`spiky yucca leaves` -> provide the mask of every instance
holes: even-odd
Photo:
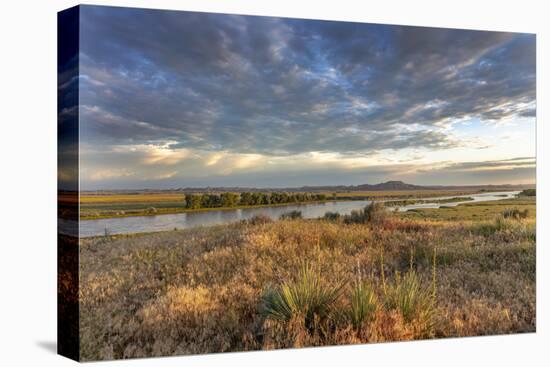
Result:
[[[415,324],[419,330],[420,334],[429,334],[433,327],[433,318],[435,306],[435,295],[433,291],[430,287],[422,287],[422,286],[415,271],[410,270],[404,275],[396,274],[395,282],[387,288],[385,296],[385,305],[387,309],[399,311],[406,322]]]
[[[323,283],[319,271],[309,264],[304,264],[301,269],[299,275],[294,281],[286,282],[278,289],[271,289],[264,293],[261,299],[260,307],[260,311],[263,317],[282,322],[287,322],[296,317],[303,317],[304,323],[308,330],[312,329],[315,321],[323,321],[330,317],[335,303],[341,297],[345,283],[343,281],[332,284]]]
[[[351,291],[350,298],[350,307],[348,315],[353,326],[357,329],[361,327],[364,322],[369,322],[374,320],[377,307],[377,297],[372,284],[366,281],[357,281],[354,285]]]

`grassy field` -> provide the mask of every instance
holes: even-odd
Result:
[[[516,208],[523,210],[527,209],[529,218],[535,218],[536,212],[535,198],[520,197],[520,198],[495,201],[491,201],[475,203],[463,203],[458,206],[450,207],[442,207],[438,209],[413,209],[401,214],[403,217],[413,219],[427,219],[437,221],[468,220],[474,221],[481,220],[489,220],[494,218],[507,209]]]
[[[394,200],[386,202],[385,205],[389,207],[394,206],[405,206],[419,204],[429,203],[440,204],[444,204],[460,202],[465,202],[475,200],[471,197],[466,197],[456,197],[441,199],[414,199]]]
[[[223,208],[212,208],[190,209],[185,208],[184,194],[177,192],[163,192],[124,194],[112,193],[100,193],[91,192],[80,194],[80,218],[84,220],[101,218],[171,214],[200,210],[204,211],[225,209]],[[352,192],[336,192],[336,200],[387,199],[395,199],[426,198],[440,196],[465,195],[480,192],[478,191],[419,190],[410,190],[406,191],[374,191]],[[324,192],[327,197],[332,201],[333,192]],[[228,209],[248,208],[252,206],[234,206]],[[281,205],[290,205],[288,204],[272,204],[268,206]]]
[[[433,210],[427,209],[401,214],[356,214],[356,220],[287,220],[271,221],[260,217],[252,221],[213,227],[147,234],[100,237],[81,240],[80,265],[80,308],[81,358],[87,360],[270,349],[311,346],[529,332],[535,332],[535,200],[530,198],[463,205],[448,209]],[[503,217],[502,212],[516,208],[529,211],[521,217]]]
[[[109,204],[116,203],[147,203],[151,202],[155,203],[162,202],[176,202],[183,201],[185,196],[183,193],[172,193],[169,192],[165,193],[154,193],[132,194],[91,194],[81,193],[80,200],[81,204],[100,204],[105,203]]]

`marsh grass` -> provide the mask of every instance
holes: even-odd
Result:
[[[516,209],[507,209],[497,216],[491,221],[487,221],[479,223],[476,228],[477,232],[485,236],[492,236],[499,239],[503,242],[512,242],[525,240],[536,241],[536,229],[535,222],[527,218],[530,212],[527,209],[520,211]]]
[[[244,222],[248,223],[250,225],[264,225],[273,222],[273,219],[272,219],[268,216],[264,214],[257,214]]]
[[[509,218],[518,220],[521,219],[527,218],[529,215],[529,211],[528,209],[520,210],[516,208],[512,208],[514,209],[508,209],[503,211],[502,213],[502,217],[505,218]]]

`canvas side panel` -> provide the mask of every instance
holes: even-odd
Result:
[[[79,249],[78,245],[79,193],[79,86],[78,78],[79,72],[79,7],[74,7],[58,13],[58,193],[58,253],[57,257],[58,277],[57,346],[59,354],[75,360],[79,360],[79,300],[78,296],[79,284]]]

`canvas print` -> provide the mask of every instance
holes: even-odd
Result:
[[[58,261],[58,353],[82,361],[372,343],[532,332],[536,331],[536,156],[536,38],[535,34],[423,27],[82,5],[58,14],[59,210]]]

